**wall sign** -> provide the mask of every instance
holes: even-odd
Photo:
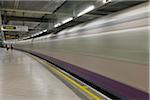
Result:
[[[23,26],[9,25],[1,25],[1,30],[4,31],[23,31],[27,32],[28,30],[28,26]]]

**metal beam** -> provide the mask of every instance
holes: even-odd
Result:
[[[15,12],[24,13],[22,12],[27,13],[40,14],[52,14],[52,12],[39,11],[26,10],[16,9],[11,9],[1,8],[0,11]]]
[[[12,20],[17,21],[24,21],[37,22],[48,22],[56,19],[51,19],[43,18],[41,21],[41,18],[27,17],[13,16],[6,16],[6,17],[8,21]],[[2,19],[4,19],[4,16],[2,14]]]
[[[36,14],[40,14],[53,16],[57,15],[58,16],[72,16],[72,14],[66,13],[60,13],[54,12],[56,13],[51,12],[39,11],[25,10],[15,9],[11,9],[1,8],[0,11],[4,12],[4,11],[8,12],[12,12],[25,13]],[[99,15],[86,14],[83,16],[95,16],[96,17],[97,16],[98,18]]]
[[[53,11],[53,15],[55,13],[63,6],[67,3],[67,0],[64,1],[64,2]]]

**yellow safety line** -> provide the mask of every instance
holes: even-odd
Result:
[[[40,60],[42,59],[37,59],[37,56],[36,58],[33,56],[31,57],[35,59],[39,62],[40,62],[45,65],[52,69],[54,71],[61,75],[63,77],[71,83],[72,83],[78,87],[92,97],[96,100],[100,100],[102,99],[98,96],[94,94],[88,90],[87,91],[87,86],[83,86],[78,83],[72,79],[70,78],[66,75],[57,69],[51,66],[48,62],[44,61]]]

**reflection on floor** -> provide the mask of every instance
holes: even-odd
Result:
[[[80,99],[77,95],[64,84],[46,69],[39,63],[35,60],[24,53],[18,51],[12,50],[6,51],[5,49],[1,48],[0,49],[0,100],[73,100],[71,99],[76,100]]]

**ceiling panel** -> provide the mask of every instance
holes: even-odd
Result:
[[[29,32],[23,33],[25,32],[21,32],[24,36],[33,34],[47,28],[54,33],[58,33],[57,32],[69,27],[71,27],[78,24],[92,20],[96,18],[110,14],[114,12],[119,11],[143,2],[147,1],[149,0],[132,0],[134,1],[126,0],[111,0],[113,1],[107,4],[103,4],[101,0],[55,0],[44,0],[34,1],[27,0],[29,1],[21,0],[14,0],[8,1],[2,0],[4,1],[0,1],[0,8],[4,9],[2,11],[3,24],[20,25],[25,25],[29,27]],[[76,17],[78,13],[82,12],[85,9],[91,5],[94,5],[95,7],[96,8],[92,11],[80,17]],[[64,24],[56,28],[54,28],[54,25],[60,22],[61,24],[61,22],[70,17],[74,17],[74,20]],[[16,32],[17,35],[20,32]],[[12,34],[15,34],[13,31]],[[11,32],[8,33],[11,34]]]

